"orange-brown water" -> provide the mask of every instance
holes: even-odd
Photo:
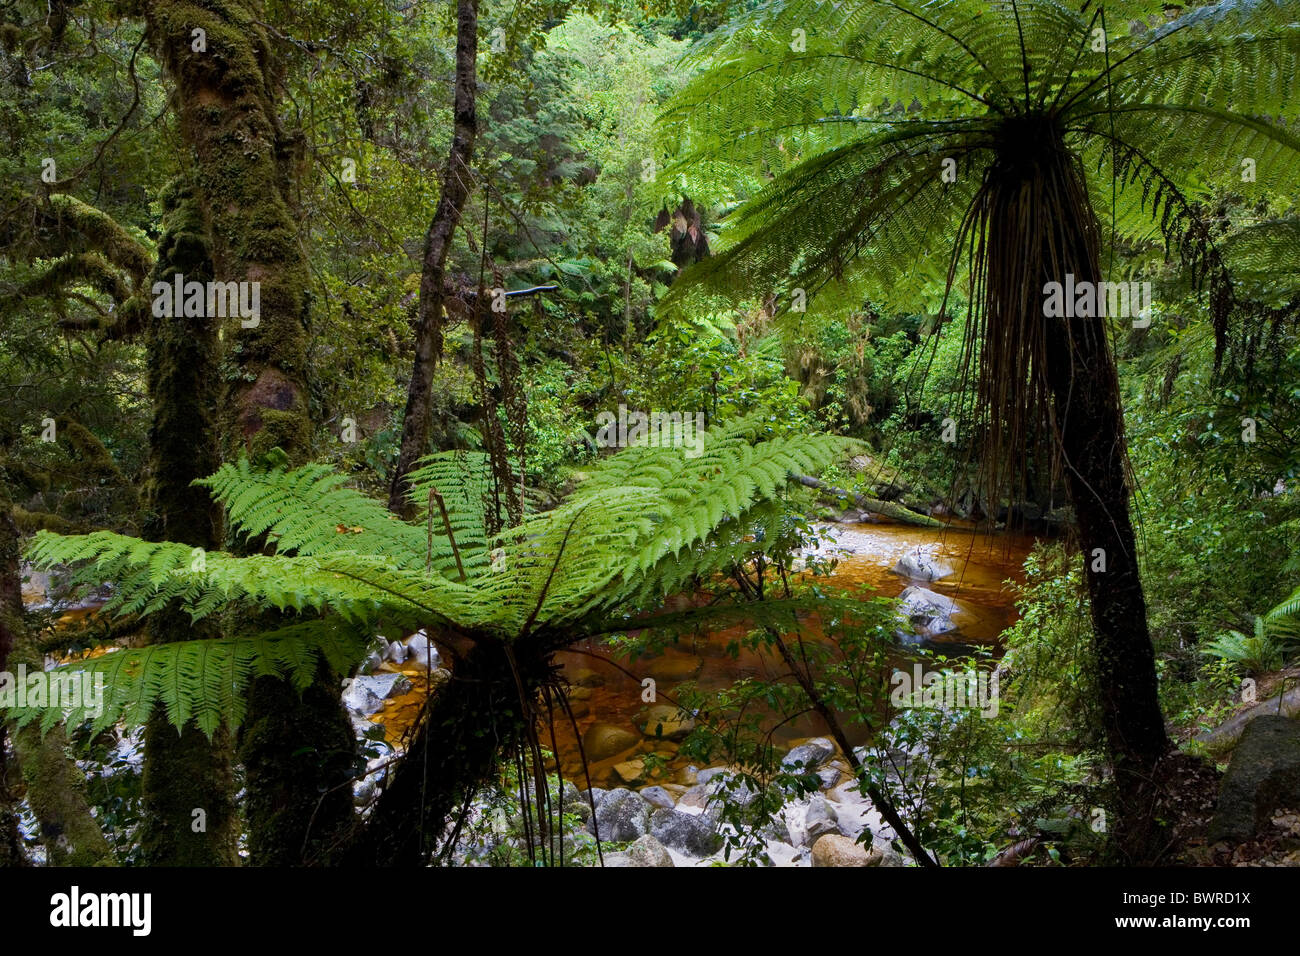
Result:
[[[896,524],[837,525],[830,533],[837,539],[829,551],[839,562],[826,584],[860,594],[867,587],[867,596],[894,597],[915,583],[954,599],[962,609],[952,617],[963,643],[996,646],[1001,632],[1016,620],[1013,591],[1003,586],[1005,581],[1023,582],[1022,563],[1033,544],[1031,537],[1001,533],[992,535],[958,527],[935,529]],[[642,679],[653,678],[662,703],[682,681],[692,680],[700,691],[718,690],[743,677],[777,678],[786,670],[773,656],[742,649],[736,658],[727,653],[727,645],[750,630],[741,624],[686,638],[652,658],[632,661],[616,657],[597,641],[586,642],[556,656],[573,688],[570,697],[577,718],[578,734],[558,711],[554,729],[559,760],[566,779],[582,779],[577,738],[598,721],[636,732],[635,719],[644,709]],[[390,740],[396,742],[416,718],[426,689],[419,667],[404,667],[413,684],[412,691],[391,700],[372,719],[385,725]],[[593,781],[598,787],[623,785],[613,767],[632,756],[657,751],[666,759],[666,771],[655,779],[669,779],[687,764],[676,756],[675,742],[643,740],[633,751],[587,765]],[[932,583],[908,581],[891,571],[906,551],[921,547],[954,568],[954,575]],[[782,726],[773,737],[780,743],[826,732],[818,720],[809,716]],[[549,747],[551,726],[538,728],[543,745]]]
[[[835,542],[824,550],[839,562],[824,585],[858,595],[894,597],[914,583],[952,598],[961,608],[952,618],[962,643],[997,646],[1000,634],[1016,620],[1015,594],[1004,582],[1023,582],[1022,564],[1034,541],[1029,536],[1001,533],[992,535],[957,526],[935,529],[886,523],[836,526],[827,530]],[[688,679],[704,692],[719,690],[744,677],[777,678],[786,669],[770,655],[742,649],[737,657],[728,653],[728,645],[750,629],[741,624],[688,637],[651,659],[615,658],[609,648],[592,641],[556,655],[573,688],[570,696],[579,734],[560,714],[554,726],[559,761],[567,780],[580,778],[578,738],[598,721],[636,732],[635,719],[644,709],[642,679],[654,678],[662,702],[673,699],[673,689]],[[413,682],[410,691],[387,701],[371,719],[384,725],[389,742],[398,743],[413,724],[428,693],[424,668],[412,664],[398,668]],[[953,575],[933,583],[909,581],[891,572],[905,552],[920,547],[954,569]],[[658,751],[667,761],[666,780],[686,764],[676,757],[676,743],[645,740],[633,748],[632,755]],[[809,716],[785,725],[773,735],[778,744],[826,731],[819,721]],[[594,783],[601,786],[621,785],[614,767],[631,755],[624,753],[588,765]],[[65,613],[57,623],[70,627],[94,615],[94,606],[86,606]],[[544,747],[550,743],[551,727],[539,728]]]

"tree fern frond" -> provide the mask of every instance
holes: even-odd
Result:
[[[236,464],[225,464],[213,475],[196,483],[211,489],[214,496],[226,509],[231,526],[249,539],[266,535],[280,552],[314,555],[348,551],[387,555],[395,565],[414,570],[424,567],[425,541],[424,530],[401,521],[378,502],[344,486],[346,479],[327,465],[311,464],[293,470],[255,468],[244,458]]]
[[[301,690],[313,681],[318,660],[324,659],[338,673],[340,664],[356,662],[363,654],[368,631],[331,618],[298,623],[254,636],[176,642],[115,651],[90,660],[59,666],[47,674],[80,675],[89,683],[102,678],[106,690],[101,709],[88,700],[64,713],[56,707],[11,709],[10,715],[21,726],[40,716],[44,730],[62,718],[74,726],[88,719],[93,734],[121,721],[131,727],[144,725],[155,707],[163,707],[170,723],[180,729],[192,719],[209,738],[222,721],[232,728],[238,728],[244,717],[243,693],[252,677],[262,675],[288,678]]]

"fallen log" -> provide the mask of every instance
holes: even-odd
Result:
[[[944,527],[944,523],[927,515],[921,514],[899,504],[866,496],[831,486],[809,476],[795,476],[795,480],[807,487],[815,489],[836,497],[850,499],[860,508],[866,511],[906,523],[928,527]]]
[[[1204,744],[1211,754],[1220,754],[1234,746],[1240,738],[1247,724],[1256,717],[1268,714],[1289,717],[1300,715],[1300,686],[1272,697],[1236,714],[1217,727],[1194,738],[1198,742]]]

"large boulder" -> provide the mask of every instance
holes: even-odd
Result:
[[[602,841],[619,842],[631,841],[649,832],[652,807],[636,792],[623,788],[618,788],[608,792],[597,806],[595,822],[599,837]]]
[[[651,834],[664,845],[689,856],[706,857],[722,847],[723,838],[716,830],[709,816],[686,813],[668,809],[658,809],[651,816]]]
[[[1261,827],[1266,826],[1276,808],[1300,808],[1300,720],[1279,716],[1259,716],[1247,725],[1235,750],[1221,785],[1218,807],[1209,832],[1211,841],[1245,842],[1254,838]]]
[[[897,575],[912,580],[931,582],[939,580],[952,574],[953,568],[936,555],[932,549],[924,549],[919,547],[906,552],[891,570]]]
[[[635,746],[641,740],[638,735],[624,728],[605,722],[596,722],[584,733],[582,745],[588,761],[600,761],[617,755]]]
[[[863,867],[880,865],[884,854],[874,848],[870,851],[848,837],[835,834],[828,834],[821,837],[813,844],[811,852],[811,866],[816,867]]]
[[[899,615],[910,622],[919,632],[929,635],[942,634],[953,631],[956,627],[952,620],[952,615],[960,611],[960,606],[950,598],[931,590],[917,586],[910,586],[903,591],[899,598]]]
[[[675,867],[673,860],[667,849],[652,835],[647,834],[638,838],[624,851],[604,855],[604,864],[608,867]]]
[[[695,722],[689,714],[675,706],[666,704],[657,704],[648,708],[637,717],[636,724],[644,735],[653,739],[680,740],[687,736],[695,727]]]
[[[835,746],[828,738],[820,737],[811,739],[791,749],[783,759],[782,764],[783,768],[790,770],[794,769],[815,770],[833,756],[835,752]]]

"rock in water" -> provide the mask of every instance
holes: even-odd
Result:
[[[917,586],[910,586],[904,590],[900,596],[899,615],[911,621],[913,626],[931,635],[946,633],[956,629],[951,616],[961,610],[960,606],[950,598],[931,590]]]
[[[607,854],[604,859],[606,866],[617,867],[675,867],[672,859],[666,848],[652,835],[647,834],[638,838],[623,852]]]
[[[1209,839],[1214,842],[1225,840],[1238,843],[1253,839],[1260,828],[1267,825],[1274,810],[1284,807],[1300,807],[1300,720],[1279,716],[1259,716],[1247,725],[1233,754],[1221,786],[1217,811],[1210,828]]]
[[[628,730],[606,722],[597,722],[590,727],[583,736],[583,748],[588,761],[599,761],[612,757],[629,749],[639,742],[639,736]]]
[[[411,689],[411,683],[405,676],[398,674],[363,674],[352,681],[343,693],[343,704],[356,713],[368,715],[374,713],[383,706],[383,701],[402,695]]]
[[[416,665],[427,668],[437,668],[440,664],[440,657],[436,648],[427,636],[424,631],[419,631],[407,640],[406,645],[409,660]]]
[[[688,713],[674,706],[665,704],[656,704],[637,717],[637,725],[647,737],[655,739],[681,740],[695,728],[695,722]]]
[[[586,687],[590,688],[603,686],[606,682],[604,676],[588,668],[578,668],[566,674],[567,682],[574,687]]]
[[[936,557],[933,551],[917,548],[904,554],[892,569],[893,573],[912,580],[931,582],[939,580],[952,574],[953,568]]]
[[[722,846],[723,838],[715,829],[709,816],[688,814],[669,809],[658,809],[651,816],[651,833],[662,844],[689,856],[704,857],[716,852]]]
[[[661,656],[651,659],[644,664],[646,672],[657,681],[664,683],[688,680],[696,676],[703,667],[703,659],[698,657]]]
[[[595,821],[599,829],[598,835],[602,841],[621,842],[631,841],[649,832],[650,826],[651,806],[636,792],[623,788],[609,791],[597,807]]]
[[[811,866],[816,867],[863,867],[880,865],[883,854],[874,848],[869,852],[862,846],[847,837],[834,834],[828,834],[821,837],[813,844],[811,852]]]
[[[616,763],[612,769],[615,776],[630,787],[640,787],[646,783],[648,772],[645,760],[639,757],[635,757],[626,761]]]
[[[782,760],[782,767],[788,769],[792,769],[801,764],[805,770],[814,770],[819,767],[835,753],[835,746],[828,738],[818,737],[807,741],[793,748]]]
[[[653,806],[660,808],[671,809],[675,806],[673,795],[662,786],[650,786],[640,791],[642,797]]]

